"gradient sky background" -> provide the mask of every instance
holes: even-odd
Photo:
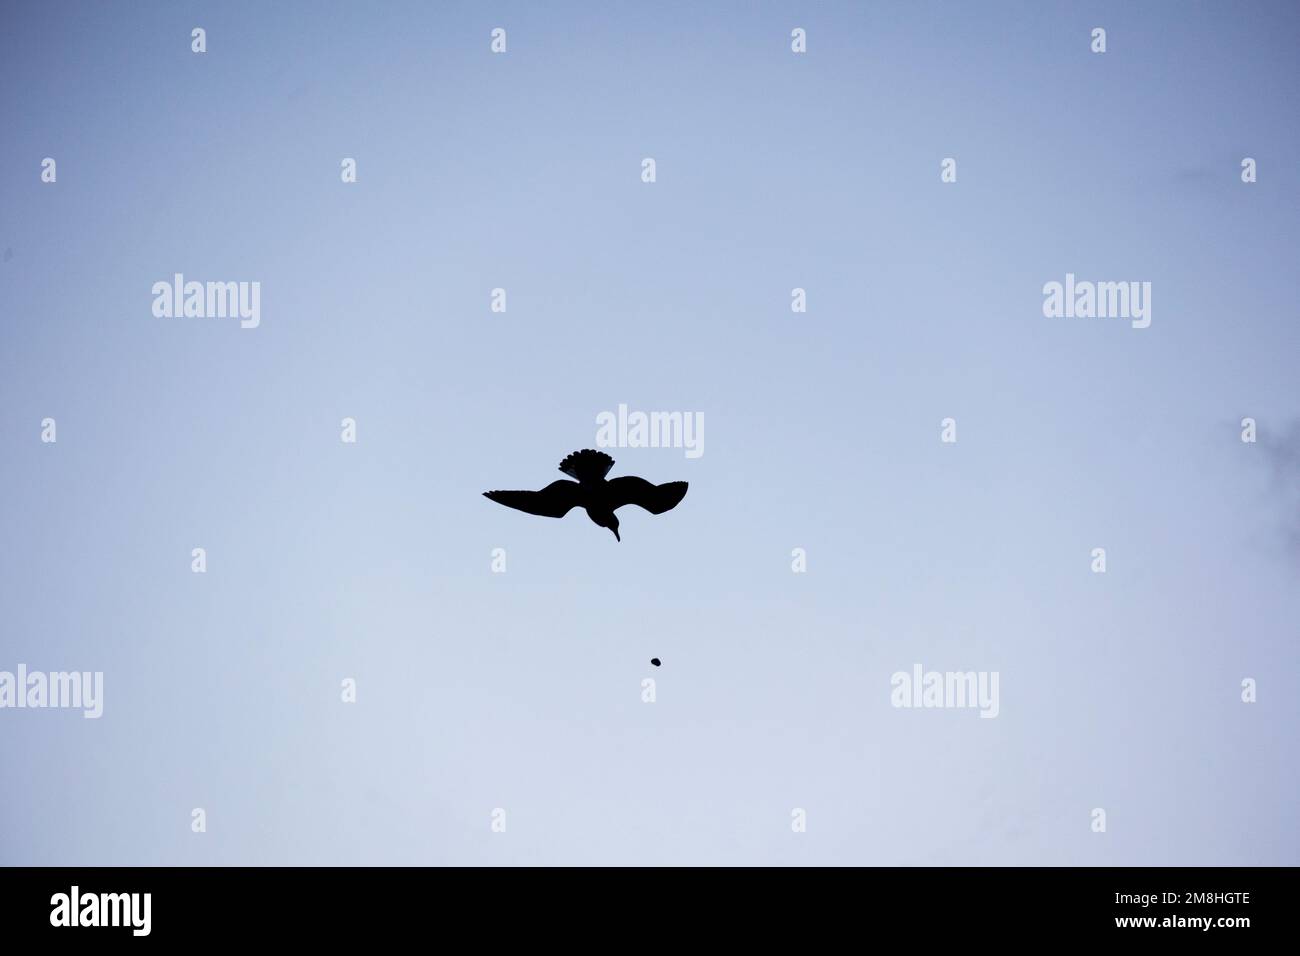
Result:
[[[11,864],[1297,864],[1298,675],[1297,314],[1300,11],[1291,3],[198,3],[6,3],[0,16],[0,669],[104,671],[105,712],[0,710],[0,862]],[[683,505],[663,517],[622,511],[622,544],[577,512],[560,523],[507,510],[479,496],[487,488],[542,487],[568,451],[594,445],[596,414],[619,406],[704,413],[704,451],[614,449],[617,473],[691,482]],[[892,709],[889,677],[912,667],[1000,672],[1001,715]],[[1065,277],[1152,282],[1153,324],[1042,317],[1042,285]],[[262,282],[262,323],[153,317],[151,285],[180,271],[189,279]],[[1241,417],[1259,421],[1259,444],[1239,441]],[[1090,573],[1091,548],[1108,549],[1108,574]],[[342,417],[358,419],[358,444],[340,443]],[[958,183],[940,184],[939,161],[957,158]],[[1108,29],[1108,53],[1089,52],[1092,27]],[[340,183],[341,158],[357,158],[359,182]],[[508,54],[488,52],[495,26],[508,30]],[[793,27],[808,30],[808,54],[789,52]],[[790,312],[793,287],[808,289],[808,314]],[[1259,182],[1239,181],[1243,156],[1258,160]],[[208,53],[190,53],[192,27],[207,29]],[[1240,702],[1242,678],[1258,680],[1259,703]],[[39,441],[45,416],[58,419],[58,444]],[[358,680],[358,703],[340,703],[342,678]],[[43,157],[58,160],[58,183],[40,183]],[[658,183],[639,181],[644,156],[658,160]],[[496,286],[508,289],[508,313],[488,311]],[[202,546],[209,573],[190,573],[190,549]],[[190,832],[191,808],[207,810],[208,833]],[[808,573],[791,573],[792,548],[808,550]],[[1107,809],[1107,833],[1090,832],[1091,808]],[[957,444],[938,440],[946,416],[958,420]],[[658,702],[642,704],[640,680],[657,679]],[[508,573],[490,573],[494,547],[507,549]],[[492,808],[507,809],[507,833],[490,832]],[[807,809],[808,832],[791,832],[793,807]]]

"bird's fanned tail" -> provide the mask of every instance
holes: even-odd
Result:
[[[615,462],[608,454],[590,449],[584,449],[570,454],[563,459],[559,466],[560,471],[579,481],[598,481],[604,479]]]

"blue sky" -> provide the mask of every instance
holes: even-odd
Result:
[[[1288,3],[756,4],[82,4],[5,6],[0,34],[0,446],[0,669],[104,671],[104,712],[0,710],[0,862],[68,864],[722,864],[1294,864],[1300,861],[1295,815],[1297,697],[1296,314],[1298,15]],[[702,413],[705,449],[613,449],[615,473],[691,482],[686,500],[666,516],[621,512],[622,543],[577,513],[557,522],[499,508],[479,492],[546,485],[564,454],[594,444],[596,415],[619,407]],[[1000,715],[890,707],[890,675],[913,667],[1000,673]],[[153,316],[151,286],[179,271],[194,280],[261,282],[261,323]],[[1152,323],[1043,317],[1043,283],[1079,278],[1152,283]],[[489,52],[492,28],[507,29],[507,53]],[[1089,51],[1092,28],[1107,29],[1107,53]],[[807,30],[808,53],[790,52],[792,28]],[[340,182],[342,158],[357,159],[358,182]],[[206,548],[208,572],[191,574],[192,548]],[[943,158],[957,159],[958,182],[940,183]],[[1245,416],[1258,421],[1259,442],[1240,442]],[[357,443],[340,442],[342,418],[357,420]],[[191,53],[192,28],[207,30],[207,53]],[[57,159],[57,183],[41,182],[42,158]],[[1257,160],[1258,182],[1241,182],[1242,158]],[[1090,571],[1093,548],[1107,549],[1107,573]],[[792,549],[806,549],[808,572],[791,573]],[[342,679],[357,681],[357,703],[340,702]],[[1257,680],[1258,702],[1241,702],[1242,679]]]

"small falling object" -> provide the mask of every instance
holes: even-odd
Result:
[[[656,657],[651,659],[650,663],[654,666],[659,667],[661,663],[660,659]]]

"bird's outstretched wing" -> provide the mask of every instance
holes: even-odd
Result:
[[[685,496],[688,486],[688,482],[678,481],[655,485],[641,478],[633,476],[623,476],[607,481],[607,487],[611,502],[611,510],[633,503],[653,514],[661,514],[675,507]]]
[[[536,515],[560,518],[579,503],[579,493],[580,485],[576,482],[561,479],[556,481],[539,491],[509,490],[498,490],[483,492],[486,497],[505,506]]]

